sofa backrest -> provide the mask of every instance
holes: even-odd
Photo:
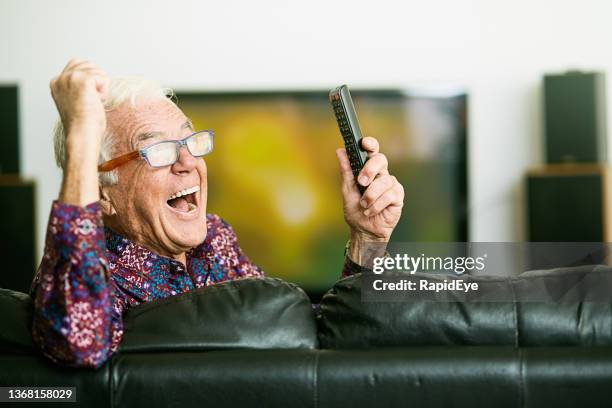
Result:
[[[128,310],[124,316],[124,334],[120,351],[200,350],[245,348],[258,349],[313,349],[317,347],[317,340],[315,316],[310,300],[303,290],[293,284],[272,278],[258,278],[228,281],[175,296],[146,303]],[[33,301],[28,294],[0,288],[0,309],[3,319],[0,329],[0,353],[27,353],[35,351],[31,336]]]
[[[611,291],[612,270],[608,268],[568,268],[564,270],[539,271],[513,279],[485,279],[471,278],[470,282],[479,281],[481,286],[487,286],[489,295],[487,301],[459,301],[447,292],[426,300],[383,302],[366,301],[362,297],[362,291],[370,281],[360,274],[340,280],[321,300],[319,321],[319,347],[336,349],[441,345],[509,345],[517,347],[546,346],[612,346],[612,301],[575,301],[585,287],[607,286],[606,290]],[[397,274],[403,279],[418,281],[422,279],[434,282],[444,278],[428,274]],[[559,301],[551,302],[533,301],[541,298],[547,290]],[[506,301],[495,301],[493,294]]]
[[[313,349],[317,347],[316,325],[314,312],[309,298],[303,290],[293,284],[274,278],[257,278],[227,281],[161,300],[147,303],[131,309],[124,315],[124,336],[119,351],[199,350],[247,348],[252,349]]]

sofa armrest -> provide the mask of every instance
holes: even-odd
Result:
[[[31,334],[31,330],[33,310],[33,299],[27,294],[7,289],[0,288],[0,313],[3,318],[0,324],[0,352],[11,353],[23,353],[35,350]]]

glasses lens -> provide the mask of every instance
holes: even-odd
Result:
[[[188,149],[193,156],[198,157],[203,156],[211,152],[213,147],[212,140],[212,135],[209,131],[204,131],[193,134],[186,142]]]
[[[175,142],[160,142],[145,149],[146,156],[148,160],[150,165],[154,167],[161,167],[170,165],[177,161],[177,150]]]

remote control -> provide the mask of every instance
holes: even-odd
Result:
[[[368,158],[367,154],[361,147],[361,143],[362,136],[357,117],[350,93],[346,85],[342,85],[332,90],[329,95],[329,99],[335,114],[336,119],[342,136],[353,174],[356,179]],[[365,187],[356,182],[359,190],[363,194]]]

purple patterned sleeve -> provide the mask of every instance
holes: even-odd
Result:
[[[35,302],[32,332],[34,341],[45,355],[61,365],[80,367],[100,367],[117,348],[122,334],[122,305],[114,301],[112,285],[109,281],[105,239],[100,207],[97,202],[84,207],[64,204],[54,201],[50,215],[43,258],[30,290]]]

